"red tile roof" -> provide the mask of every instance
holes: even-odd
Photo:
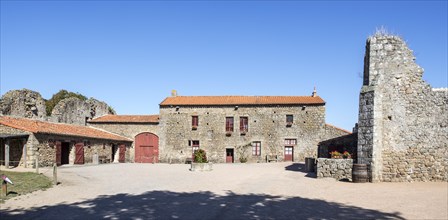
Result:
[[[335,126],[330,124],[324,124],[328,127],[330,127],[344,132],[348,134],[352,134],[353,133],[349,131]]]
[[[34,133],[59,135],[72,136],[92,138],[99,139],[111,140],[131,142],[133,140],[106,131],[95,128],[77,125],[66,124],[58,123],[54,123],[28,119],[20,118],[15,118],[4,116],[0,116],[0,124],[17,129]]]
[[[287,105],[310,104],[325,104],[324,100],[318,96],[314,97],[310,96],[175,96],[171,97],[167,97],[160,105],[161,106],[182,105],[186,106],[205,105],[265,105]]]
[[[158,123],[159,121],[159,115],[106,115],[101,117],[88,121],[90,122],[88,123]]]

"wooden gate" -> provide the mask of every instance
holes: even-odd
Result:
[[[285,146],[284,157],[284,161],[293,161],[293,146]]]
[[[84,164],[84,144],[82,143],[78,143],[76,144],[75,145],[75,160],[74,164]]]
[[[56,160],[57,166],[61,166],[62,165],[61,160],[61,145],[62,145],[60,141],[56,141]]]
[[[124,163],[125,162],[125,158],[126,146],[123,144],[122,143],[119,147],[119,160],[117,160],[121,163]]]
[[[158,161],[159,149],[159,137],[154,134],[147,132],[139,134],[135,138],[135,162],[140,163],[157,163]]]

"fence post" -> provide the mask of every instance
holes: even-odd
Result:
[[[58,181],[57,180],[57,165],[55,162],[53,165],[53,184],[56,185],[57,185]]]
[[[36,172],[38,175],[39,173],[39,154],[36,154],[35,162]]]

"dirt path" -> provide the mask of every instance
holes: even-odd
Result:
[[[448,183],[401,183],[357,184],[337,181],[330,179],[318,179],[306,177],[306,173],[300,171],[298,165],[292,166],[293,170],[285,170],[291,163],[273,163],[269,164],[215,164],[212,172],[188,172],[189,165],[149,164],[112,164],[95,166],[63,167],[59,169],[59,178],[62,184],[50,189],[12,199],[1,205],[1,219],[77,219],[81,218],[94,219],[104,218],[109,219],[264,219],[349,219],[357,218],[436,219],[448,219]]]

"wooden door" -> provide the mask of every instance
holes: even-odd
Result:
[[[226,163],[233,163],[234,161],[234,154],[233,149],[226,149]]]
[[[59,166],[63,163],[61,163],[61,157],[62,159],[61,154],[62,150],[61,149],[61,145],[62,145],[60,141],[56,141],[56,162],[57,166]]]
[[[154,134],[147,132],[139,134],[135,138],[135,162],[140,163],[156,163],[158,162],[159,148],[159,137]]]
[[[284,161],[293,161],[293,146],[285,146],[284,157]]]
[[[78,143],[76,144],[75,145],[75,160],[74,164],[84,164],[84,144],[82,143]]]
[[[125,158],[126,146],[123,144],[122,143],[119,147],[119,161],[120,163],[124,163],[125,162]]]

